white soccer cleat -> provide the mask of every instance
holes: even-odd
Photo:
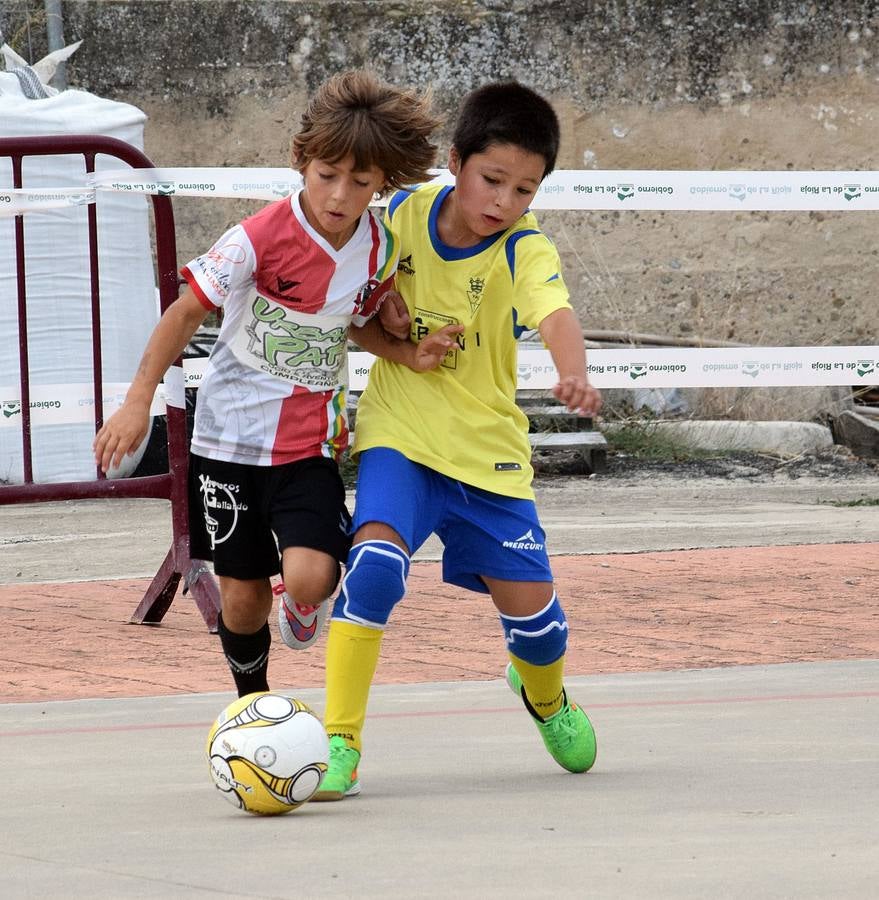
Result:
[[[285,591],[283,582],[273,587],[273,592],[278,598],[278,620],[280,635],[285,644],[292,649],[300,650],[310,647],[319,637],[329,612],[329,601],[325,602],[315,607],[302,605],[293,601]]]

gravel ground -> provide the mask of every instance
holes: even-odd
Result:
[[[879,494],[879,460],[868,460],[854,456],[845,446],[835,445],[831,450],[816,454],[805,454],[787,459],[763,454],[745,453],[675,459],[648,459],[617,452],[608,452],[606,470],[599,475],[602,480],[621,481],[627,479],[641,479],[661,476],[672,479],[692,480],[705,478],[762,482],[808,478],[821,479],[852,480],[877,479],[877,494]],[[538,484],[549,482],[576,474],[584,474],[583,463],[573,454],[558,451],[553,453],[535,454],[534,463]]]

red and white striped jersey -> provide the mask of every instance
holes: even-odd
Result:
[[[338,252],[308,224],[297,195],[274,202],[226,232],[208,252],[196,258],[180,271],[208,310],[224,308],[222,325],[198,393],[192,451],[203,457],[253,465],[277,465],[315,456],[338,457],[348,445],[346,404],[348,324],[363,325],[376,313],[380,298],[392,281],[398,258],[396,242],[381,220],[366,210],[351,238]]]

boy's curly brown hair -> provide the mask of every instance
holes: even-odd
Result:
[[[394,87],[367,70],[350,70],[331,77],[318,88],[302,116],[300,131],[293,136],[291,160],[293,167],[301,171],[312,159],[319,159],[333,163],[349,155],[353,156],[355,170],[365,171],[374,166],[384,172],[387,188],[399,189],[429,180],[429,170],[435,159],[437,146],[430,141],[430,135],[442,121],[432,112],[430,94],[420,95],[413,90]]]

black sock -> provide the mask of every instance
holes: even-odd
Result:
[[[234,679],[239,697],[254,692],[268,691],[267,672],[271,633],[267,622],[260,630],[253,634],[237,634],[226,629],[221,612],[218,616],[218,633],[223,651]]]

